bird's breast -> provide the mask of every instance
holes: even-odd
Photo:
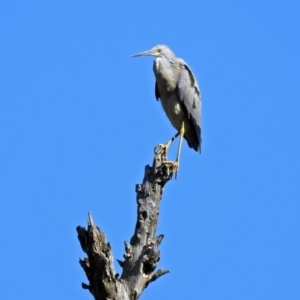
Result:
[[[162,106],[168,118],[173,126],[178,130],[181,128],[182,123],[185,119],[185,114],[182,108],[182,104],[175,92],[170,94],[166,94],[162,95],[160,99],[161,101]]]
[[[159,88],[160,86],[160,91],[163,90],[167,92],[173,92],[176,88],[178,81],[178,73],[175,67],[161,58],[157,58],[154,62],[153,69]]]

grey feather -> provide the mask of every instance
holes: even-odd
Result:
[[[181,101],[183,101],[188,117],[192,122],[196,134],[199,138],[199,150],[201,153],[201,114],[202,106],[201,95],[199,87],[196,79],[194,75],[189,67],[183,59],[178,58],[180,65],[180,70],[178,83],[177,88],[178,95]]]

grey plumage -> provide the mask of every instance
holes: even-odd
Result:
[[[140,56],[155,56],[156,58],[153,65],[153,70],[156,78],[155,91],[155,95],[157,99],[160,99],[164,110],[172,125],[179,131],[180,131],[184,122],[184,138],[186,139],[189,146],[199,152],[201,152],[201,105],[202,107],[200,90],[195,77],[191,70],[184,60],[176,57],[175,55],[169,47],[165,45],[158,45],[150,50],[133,55],[133,57]]]

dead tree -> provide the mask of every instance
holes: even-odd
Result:
[[[159,207],[165,184],[173,177],[173,171],[171,163],[165,163],[167,159],[164,147],[160,148],[155,155],[152,166],[146,165],[143,183],[136,185],[137,213],[137,219],[134,233],[129,243],[125,241],[125,248],[124,261],[117,260],[123,270],[121,276],[115,272],[112,251],[110,245],[106,240],[105,235],[94,223],[91,214],[89,214],[87,229],[80,226],[77,227],[78,238],[80,242],[82,249],[86,254],[88,258],[80,259],[80,263],[86,274],[89,284],[82,283],[83,288],[89,290],[96,300],[134,300],[138,299],[145,288],[152,282],[170,271],[162,269],[155,271],[160,258],[160,252],[158,248],[163,238],[163,235],[156,236],[156,231],[158,223]]]

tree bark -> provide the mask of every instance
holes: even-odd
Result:
[[[117,260],[122,268],[122,272],[121,276],[115,272],[112,251],[110,245],[106,240],[105,235],[94,223],[90,212],[88,218],[88,228],[77,226],[78,237],[83,251],[87,254],[87,258],[80,259],[80,263],[86,274],[89,284],[82,283],[82,287],[89,290],[96,300],[134,300],[138,299],[143,291],[149,284],[170,271],[161,269],[154,272],[160,259],[160,251],[158,251],[158,247],[163,239],[163,235],[156,236],[156,231],[158,223],[159,207],[165,184],[173,177],[173,171],[172,164],[167,161],[165,149],[160,147],[155,155],[152,166],[146,165],[143,183],[136,185],[137,213],[137,219],[134,233],[129,243],[125,241],[125,252],[123,261]]]

